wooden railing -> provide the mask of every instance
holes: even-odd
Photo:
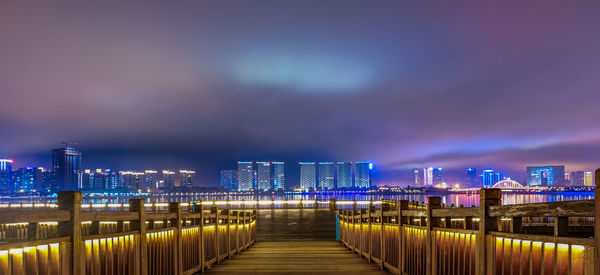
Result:
[[[0,274],[190,274],[207,270],[213,265],[233,256],[251,246],[256,241],[256,211],[234,211],[212,207],[208,211],[204,211],[201,204],[189,205],[182,211],[181,203],[165,203],[160,205],[164,210],[157,209],[156,204],[147,205],[142,199],[131,199],[125,211],[107,211],[81,208],[81,192],[59,192],[57,207],[45,207],[30,209],[0,209]]]
[[[480,189],[480,207],[469,207],[443,208],[440,197],[429,197],[425,206],[403,200],[384,202],[378,211],[371,205],[369,209],[353,210],[339,210],[339,240],[355,253],[397,274],[510,274],[555,275],[560,274],[585,275],[600,274],[600,239],[593,236],[600,236],[600,200],[590,200],[511,205],[501,205],[501,189]],[[595,193],[596,198],[600,198],[600,190],[597,186]],[[600,179],[600,169],[596,175],[598,187]]]

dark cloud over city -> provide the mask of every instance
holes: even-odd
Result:
[[[600,82],[598,1],[565,1],[482,3],[438,3],[434,5],[393,1],[323,1],[316,3],[285,1],[242,1],[124,2],[120,1],[35,3],[27,1],[5,1],[0,6],[0,156],[14,158],[16,165],[50,165],[50,149],[60,146],[61,141],[77,142],[84,155],[83,166],[121,169],[180,168],[196,169],[205,184],[216,184],[219,169],[233,167],[236,160],[335,161],[374,160],[378,172],[389,176],[411,168],[434,165],[452,169],[473,166],[519,171],[529,164],[565,164],[568,170],[600,167]]]

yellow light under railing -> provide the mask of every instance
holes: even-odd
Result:
[[[23,250],[22,248],[12,248],[14,249],[10,249],[9,252],[11,254],[22,254]]]
[[[271,201],[261,200],[260,202],[259,200],[259,205],[268,205],[273,204],[273,201]]]
[[[101,221],[100,224],[117,224],[117,222],[115,221]]]
[[[58,225],[58,222],[41,222],[38,224],[43,225]]]
[[[123,205],[119,203],[110,203],[106,205],[109,207],[120,207]]]
[[[215,205],[227,205],[227,201],[215,201]]]
[[[24,222],[22,223],[11,223],[5,224],[8,226],[18,226],[27,225],[30,223]]]

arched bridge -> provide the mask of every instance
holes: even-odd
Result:
[[[525,189],[525,187],[521,184],[518,182],[513,180],[507,179],[508,180],[503,180],[498,182],[491,187],[491,188],[510,189]]]

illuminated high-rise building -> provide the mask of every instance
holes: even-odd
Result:
[[[595,185],[594,180],[594,176],[593,172],[585,172],[584,179],[584,186],[593,186]]]
[[[158,175],[158,171],[154,170],[145,170],[144,173],[144,188],[147,189],[155,189],[155,190],[159,188],[160,177]]]
[[[413,180],[411,186],[416,187],[422,187],[424,184],[424,174],[425,170],[421,169],[414,169],[412,170],[413,176]],[[412,185],[413,184],[415,185]]]
[[[316,190],[316,167],[314,162],[301,162],[299,163],[300,167],[300,188],[304,191]]]
[[[116,170],[109,169],[105,169],[106,180],[105,185],[107,189],[114,189],[121,188],[122,186],[120,180],[119,172]]]
[[[284,170],[285,165],[284,162],[272,162],[273,176],[273,186],[275,190],[285,190],[286,186],[285,181],[285,168]]]
[[[17,170],[17,171],[13,173],[14,185],[16,190],[31,191],[35,189],[39,185],[38,181],[41,180],[41,172],[35,167],[24,167],[26,168],[21,168]]]
[[[192,170],[179,170],[178,179],[178,183],[180,187],[186,187],[188,188],[193,186],[194,185],[195,175],[196,172]]]
[[[176,174],[174,171],[166,170],[162,170],[162,173],[161,182],[159,185],[160,188],[171,188],[175,187],[176,178]]]
[[[432,183],[434,186],[440,184],[444,183],[444,176],[443,169],[441,168],[433,168],[432,173]]]
[[[252,190],[254,187],[254,177],[253,162],[243,161],[239,161],[238,164],[238,168],[237,172],[238,178],[238,191],[245,191]]]
[[[82,153],[68,146],[66,147],[52,150],[52,163],[55,180],[56,188],[60,190],[75,190],[82,188],[81,167],[81,163]]]
[[[565,167],[563,166],[527,166],[527,186],[547,186],[562,185],[564,181]]]
[[[146,191],[144,187],[144,185],[145,173],[141,172],[129,171],[120,171],[119,173],[120,181],[120,185],[124,188],[136,191]]]
[[[465,186],[468,187],[478,187],[478,183],[477,178],[478,177],[476,168],[467,168],[466,171]]]
[[[258,161],[257,164],[257,189],[261,191],[271,191],[272,189],[271,178],[271,167],[270,162]]]
[[[232,191],[237,191],[238,189],[237,176],[237,170],[221,170],[220,174],[221,176],[221,188],[222,186],[225,190]]]
[[[332,162],[319,162],[319,172],[318,170],[319,176],[318,175],[319,180],[318,189],[323,190],[333,190],[335,187],[335,182],[334,163]]]
[[[485,169],[483,170],[482,179],[482,183],[484,188],[488,188],[497,183],[497,179],[495,171],[492,169]]]
[[[355,165],[355,187],[357,188],[361,188],[365,189],[371,187],[371,172],[373,168],[373,166],[372,162],[356,162]]]
[[[584,186],[585,184],[585,172],[583,171],[573,171],[575,172],[571,172],[570,181],[571,179],[571,185],[574,186]]]
[[[353,166],[352,162],[338,162],[337,165],[337,188],[353,188],[352,175]]]
[[[428,167],[430,168],[424,168],[423,171],[423,186],[425,187],[429,187],[433,186],[433,172],[434,168],[432,167]]]
[[[0,190],[6,192],[12,190],[13,186],[12,179],[13,177],[12,172],[12,168],[13,160],[9,159],[0,159]]]

